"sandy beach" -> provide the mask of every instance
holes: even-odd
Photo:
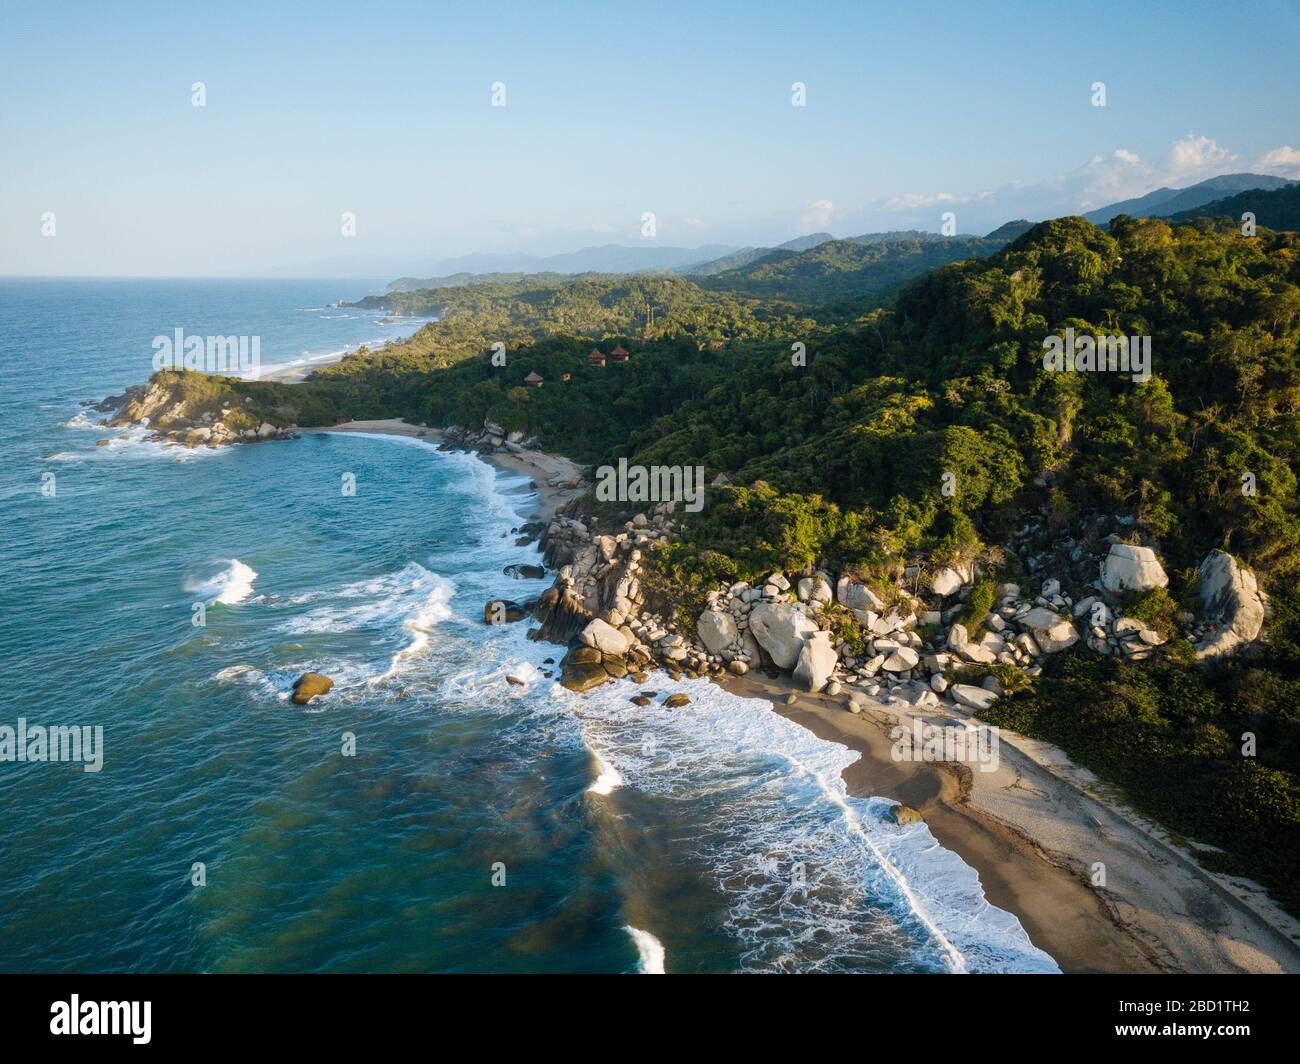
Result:
[[[1259,886],[1202,870],[1187,849],[1105,792],[1092,773],[1070,762],[1057,747],[1001,731],[997,771],[985,772],[975,766],[893,760],[890,732],[898,724],[910,728],[914,716],[929,723],[950,724],[966,719],[945,707],[916,710],[906,704],[871,701],[861,716],[847,712],[847,697],[798,693],[789,679],[752,674],[726,678],[723,686],[739,695],[772,699],[775,709],[825,739],[843,743],[862,755],[844,774],[851,794],[890,796],[920,811],[938,841],[977,870],[989,901],[1017,916],[1035,944],[1049,953],[1066,973],[1276,973],[1300,971],[1300,924],[1273,903]],[[1105,887],[1094,887],[1090,880],[1097,862],[1105,866]],[[783,702],[788,693],[798,694],[794,705]]]
[[[844,744],[862,755],[844,774],[850,792],[859,796],[883,795],[918,809],[937,840],[977,870],[989,902],[1016,915],[1036,945],[1049,953],[1066,973],[1300,973],[1300,923],[1276,906],[1258,885],[1202,870],[1189,848],[1134,812],[1052,745],[1002,731],[996,772],[973,766],[893,760],[891,729],[900,724],[910,728],[914,716],[927,723],[950,724],[965,720],[951,706],[916,710],[905,703],[870,700],[861,716],[847,711],[847,692],[834,697],[797,691],[788,677],[772,678],[753,672],[720,681],[732,693],[771,700],[774,709],[825,739]],[[481,456],[498,467],[531,477],[538,500],[531,519],[547,520],[579,493],[583,470],[570,460],[538,451]],[[441,440],[441,431],[391,419],[363,421],[301,431],[383,433]],[[1105,868],[1105,886],[1091,883],[1098,864]]]

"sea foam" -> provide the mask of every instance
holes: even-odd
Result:
[[[253,583],[259,574],[250,567],[238,559],[229,559],[226,567],[213,576],[206,578],[192,577],[186,580],[184,587],[186,591],[194,594],[200,599],[208,603],[235,604],[244,601],[252,593]]]

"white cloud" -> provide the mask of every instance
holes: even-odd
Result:
[[[1186,136],[1173,144],[1170,153],[1168,170],[1170,181],[1198,181],[1222,171],[1230,165],[1239,161],[1239,157],[1220,146],[1211,138],[1190,132]]]
[[[1287,177],[1295,177],[1300,178],[1300,150],[1289,146],[1281,146],[1265,153],[1253,164],[1253,168],[1261,172],[1274,173]]]
[[[801,217],[801,224],[809,229],[825,229],[831,225],[835,212],[835,206],[832,200],[826,199],[820,199],[810,202]]]
[[[1300,178],[1300,149],[1282,146],[1248,160],[1206,135],[1190,132],[1148,160],[1127,147],[1116,147],[1109,155],[1096,155],[1072,170],[1050,175],[1032,183],[1012,182],[994,189],[977,192],[906,193],[882,199],[851,212],[835,212],[842,226],[861,232],[901,228],[934,229],[934,209],[945,206],[957,210],[960,233],[985,232],[1010,219],[1023,218],[1034,220],[1086,212],[1117,201],[1141,196],[1160,187],[1182,188],[1223,173],[1247,170]]]

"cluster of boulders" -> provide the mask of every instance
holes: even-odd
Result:
[[[1044,525],[1034,519],[1003,548],[1034,581],[1031,590],[1007,581],[994,586],[977,563],[914,564],[882,580],[812,567],[796,573],[774,572],[759,582],[737,582],[712,591],[693,625],[677,622],[670,602],[648,603],[643,581],[646,552],[675,538],[671,503],[645,513],[634,514],[617,532],[601,532],[589,521],[559,515],[542,532],[543,561],[558,573],[531,611],[539,625],[530,636],[571,645],[561,664],[561,683],[579,692],[626,675],[642,682],[648,670],[659,664],[676,677],[788,673],[800,689],[847,698],[849,708],[859,712],[870,698],[922,706],[948,701],[975,711],[1032,684],[1047,658],[1078,645],[1096,653],[1143,661],[1170,638],[1151,622],[1124,615],[1124,607],[1169,580],[1154,548],[1131,542],[1131,525],[1118,518],[1090,529],[1087,538],[1059,540],[1042,548]],[[1205,658],[1228,653],[1261,635],[1265,606],[1252,574],[1228,554],[1216,550],[1200,565],[1201,618],[1179,614],[1182,633]]]
[[[195,411],[175,382],[166,383],[152,378],[147,384],[129,387],[122,395],[109,397],[92,408],[112,415],[102,423],[111,427],[144,426],[154,429],[146,438],[151,441],[173,443],[188,447],[215,447],[232,444],[297,438],[297,425],[278,426],[265,421],[254,427],[237,428],[227,422],[243,423],[249,419],[245,412],[229,406],[216,410]],[[97,446],[107,445],[108,440],[99,440]]]
[[[527,436],[521,431],[508,431],[495,422],[485,419],[482,428],[477,430],[460,426],[451,426],[442,433],[443,439],[450,445],[484,453],[519,453],[540,448],[540,439],[536,436]]]

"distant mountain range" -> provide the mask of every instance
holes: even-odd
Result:
[[[1086,213],[1082,217],[1104,228],[1116,215],[1125,214],[1135,217],[1166,217],[1201,207],[1213,201],[1251,190],[1277,190],[1291,183],[1288,179],[1265,175],[1242,173],[1214,177],[1183,189],[1161,187],[1143,196],[1114,203]]]
[[[543,256],[515,253],[478,253],[442,260],[434,265],[432,274],[427,278],[401,277],[391,283],[387,290],[398,291],[445,286],[447,278],[458,274],[627,273],[683,270],[744,251],[736,246],[715,244],[693,248],[654,246],[629,246],[609,244],[597,247],[587,247],[574,252]]]
[[[514,253],[479,253],[440,260],[428,277],[403,276],[387,285],[390,292],[464,285],[488,278],[506,282],[527,276],[671,272],[685,276],[712,290],[728,290],[776,298],[808,299],[813,291],[829,299],[878,295],[917,274],[947,262],[989,254],[1028,231],[1036,223],[1021,219],[1007,222],[984,237],[965,235],[950,237],[919,230],[889,231],[839,239],[826,232],[807,234],[772,247],[711,244],[693,248],[607,244],[549,256]],[[1297,184],[1281,177],[1243,173],[1217,176],[1183,189],[1161,187],[1142,196],[1117,202],[1083,214],[1086,219],[1103,228],[1117,215],[1180,218],[1201,216],[1210,205],[1222,203],[1213,213],[1238,215],[1235,198],[1282,192]],[[1294,207],[1278,199],[1273,223],[1258,214],[1259,223],[1274,228],[1294,228]]]
[[[1283,188],[1271,190],[1252,190],[1212,202],[1200,207],[1169,216],[1169,221],[1184,222],[1197,218],[1226,216],[1238,223],[1245,212],[1254,213],[1256,225],[1275,230],[1300,231],[1300,182],[1294,182]]]

